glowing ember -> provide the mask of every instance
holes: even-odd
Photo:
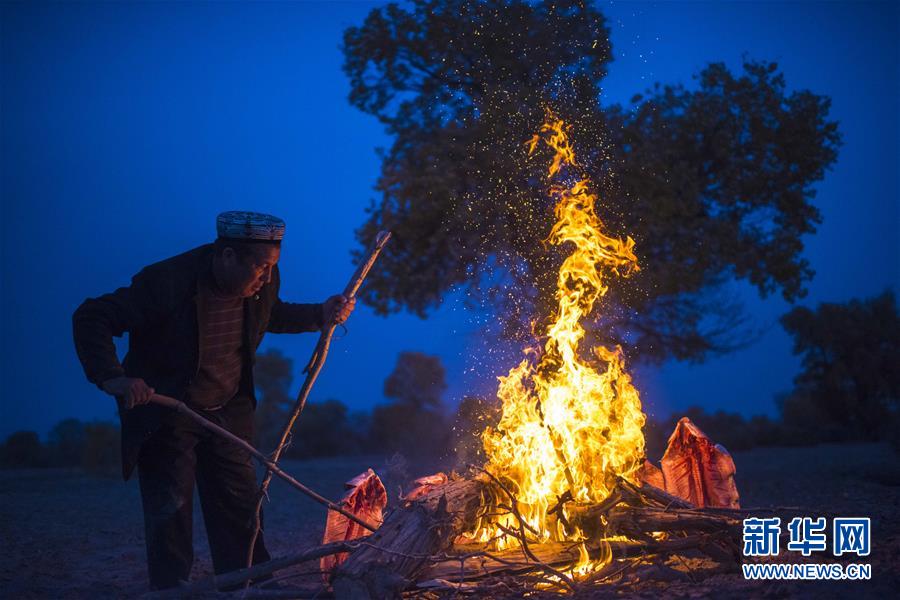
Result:
[[[557,220],[546,241],[554,245],[570,244],[573,250],[560,267],[556,295],[559,305],[546,332],[547,339],[542,351],[526,350],[527,357],[505,377],[500,377],[498,395],[502,402],[502,417],[496,429],[485,430],[483,437],[489,471],[511,483],[524,518],[546,540],[581,540],[580,530],[566,531],[562,522],[546,513],[568,491],[576,502],[597,502],[605,498],[615,485],[616,475],[632,479],[642,463],[644,453],[643,416],[639,395],[624,367],[620,348],[594,347],[591,359],[580,356],[579,347],[585,333],[580,321],[590,314],[596,301],[608,291],[606,280],[610,275],[627,276],[639,268],[630,236],[624,241],[608,236],[595,211],[596,196],[590,191],[590,180],[583,178],[569,186],[555,182],[564,176],[573,177],[578,167],[567,133],[569,128],[549,113],[547,121],[529,143],[529,156],[544,142],[555,152],[548,172]],[[517,528],[514,516],[506,515],[483,525],[477,536],[482,540],[497,539],[501,547],[516,544],[514,539],[505,537],[500,527]],[[590,562],[582,544],[582,559],[574,570],[577,575],[598,566]]]

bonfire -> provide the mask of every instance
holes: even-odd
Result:
[[[497,395],[503,407],[499,425],[482,433],[486,464],[471,467],[465,476],[432,476],[419,479],[400,510],[392,512],[373,536],[339,566],[328,565],[335,593],[342,597],[384,597],[409,587],[482,590],[499,576],[538,574],[537,588],[567,590],[608,579],[637,562],[629,557],[699,550],[726,564],[739,561],[737,520],[725,512],[700,511],[704,507],[738,509],[733,462],[725,449],[715,445],[690,421],[682,418],[671,438],[661,469],[645,460],[641,399],[625,367],[622,349],[599,346],[583,350],[584,325],[614,277],[626,278],[639,269],[633,239],[611,237],[596,211],[598,200],[589,179],[581,175],[566,123],[548,113],[548,120],[527,144],[530,156],[544,143],[553,153],[546,173],[557,217],[545,241],[569,251],[558,272],[556,295],[557,305],[538,346],[525,348],[525,358],[500,379]],[[325,542],[340,539],[347,519],[332,512]],[[350,504],[360,495],[373,496],[371,489],[355,485],[345,498]]]
[[[339,504],[317,498],[329,507],[323,545],[302,553],[201,582],[177,592],[183,594],[241,583],[305,561],[319,560],[326,585],[339,598],[389,598],[412,592],[490,593],[499,584],[506,590],[571,592],[591,585],[612,585],[636,566],[675,555],[702,555],[729,570],[740,562],[741,518],[752,511],[740,510],[731,456],[685,417],[678,423],[659,466],[646,460],[643,431],[645,419],[639,394],[627,371],[621,347],[584,347],[585,323],[615,277],[625,279],[639,268],[633,239],[610,236],[596,210],[599,200],[590,180],[581,175],[567,125],[550,113],[546,122],[526,145],[530,157],[544,144],[553,154],[546,175],[557,218],[545,241],[567,252],[557,275],[556,307],[537,345],[525,349],[525,358],[499,379],[498,397],[503,410],[498,424],[482,432],[485,464],[469,465],[460,473],[439,473],[417,479],[395,508],[387,510],[388,495],[377,474],[370,469],[347,483],[348,491]],[[271,470],[305,493],[310,491],[277,468],[273,461],[261,458]],[[388,238],[380,236],[378,250]]]

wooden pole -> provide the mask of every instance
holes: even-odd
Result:
[[[272,463],[278,463],[296,420],[304,408],[311,389],[326,359],[336,324],[326,323],[310,361],[304,371],[306,378],[296,400],[293,410],[284,427],[278,444],[272,456]],[[344,291],[344,296],[348,299],[355,296],[378,256],[391,237],[391,232],[381,230],[376,237],[366,259],[360,263]],[[254,551],[261,527],[261,509],[274,471],[270,468],[264,477],[259,489],[254,519],[254,529],[248,549],[247,558],[247,568],[252,565]]]
[[[145,595],[143,600],[158,600],[190,597],[200,593],[213,591],[218,589],[240,585],[247,581],[270,575],[276,571],[290,567],[300,563],[319,559],[325,556],[352,551],[358,547],[359,542],[366,541],[365,537],[350,542],[342,541],[323,545],[308,549],[296,554],[280,558],[275,558],[248,568],[212,576],[188,585]]]
[[[151,397],[151,402],[172,408],[178,412],[190,418],[203,427],[239,445],[266,466],[270,473],[276,474],[292,486],[317,502],[332,510],[336,511],[369,530],[375,532],[378,526],[367,522],[346,510],[307,487],[284,471],[274,462],[247,442],[225,429],[208,420],[177,399],[154,393]]]

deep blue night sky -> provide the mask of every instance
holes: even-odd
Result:
[[[213,239],[215,214],[237,208],[275,213],[288,222],[282,258],[282,299],[317,302],[342,288],[352,271],[353,230],[363,221],[379,169],[375,148],[390,143],[376,120],[349,106],[339,46],[344,28],[361,23],[373,3],[47,4],[33,2],[2,6],[2,291],[2,408],[0,437],[22,428],[45,433],[62,418],[114,419],[114,401],[85,381],[71,341],[71,313],[83,299],[123,286],[143,266]],[[893,2],[693,3],[602,3],[610,22],[615,59],[604,89],[604,103],[623,102],[655,81],[692,85],[691,76],[712,60],[738,68],[742,57],[778,60],[791,89],[806,88],[833,98],[832,117],[838,120],[845,140],[836,166],[817,187],[824,224],[807,241],[806,255],[817,272],[804,304],[869,296],[900,283],[900,162],[898,4]],[[337,398],[358,410],[382,401],[382,383],[401,349],[440,354],[448,371],[450,407],[468,392],[489,393],[517,357],[485,356],[478,334],[479,321],[452,295],[435,315],[424,321],[406,314],[380,318],[361,306],[349,321],[349,334],[335,344],[311,399]],[[774,412],[773,395],[789,389],[798,364],[776,319],[790,307],[778,298],[761,300],[745,286],[736,285],[757,325],[768,332],[749,349],[697,366],[674,364],[638,370],[636,381],[649,413],[662,416],[694,404],[749,414]],[[263,349],[278,348],[294,359],[297,379],[317,336],[267,336]]]

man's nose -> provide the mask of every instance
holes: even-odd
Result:
[[[271,283],[272,279],[273,272],[273,268],[271,267],[270,266],[264,274],[264,280],[266,284]]]

